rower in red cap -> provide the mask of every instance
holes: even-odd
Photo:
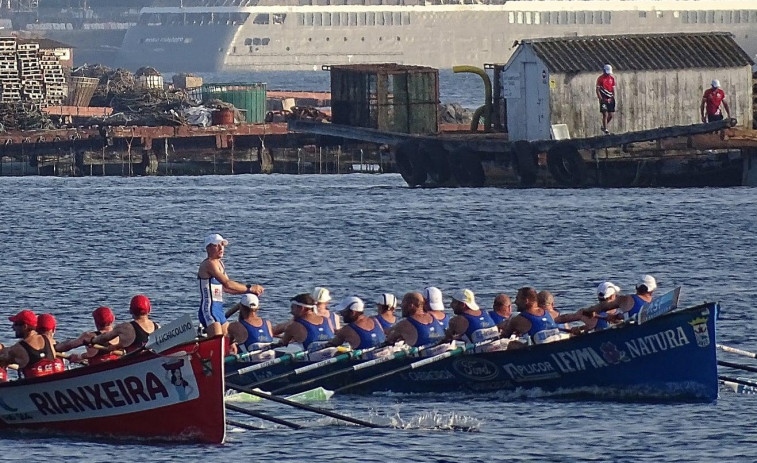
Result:
[[[91,337],[83,335],[83,340],[88,344],[92,344],[104,346],[106,351],[112,352],[121,349],[125,349],[126,353],[132,352],[141,349],[147,343],[148,337],[155,329],[159,328],[158,324],[149,319],[149,314],[151,310],[151,305],[149,299],[143,295],[137,295],[132,298],[130,304],[130,310],[133,320],[129,322],[121,323],[111,330],[100,334]],[[118,337],[118,341],[115,345],[109,342]]]
[[[56,359],[56,352],[48,337],[36,333],[37,323],[37,316],[30,310],[23,310],[8,319],[13,323],[13,328],[16,338],[22,339],[10,348],[0,350],[0,365],[6,366],[13,363],[18,364],[20,373],[26,378],[44,376],[63,371],[64,365],[62,359]]]
[[[105,306],[101,306],[94,310],[92,314],[96,328],[94,332],[89,331],[84,333],[75,339],[55,344],[58,351],[68,350],[87,345],[87,339],[112,331],[115,317],[111,309]],[[73,354],[69,357],[69,361],[79,363],[87,362],[90,365],[92,365],[119,358],[123,353],[123,351],[111,351],[107,345],[105,349],[88,345],[86,351],[81,354]],[[109,341],[109,345],[118,345],[119,341],[118,337]]]

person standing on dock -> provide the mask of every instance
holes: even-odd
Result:
[[[616,82],[612,72],[612,65],[606,64],[603,69],[603,73],[597,78],[596,85],[596,95],[599,101],[600,112],[602,115],[602,132],[609,135],[608,125],[613,118],[616,107],[615,90]]]
[[[711,87],[704,92],[700,107],[700,111],[703,123],[720,121],[724,119],[721,110],[721,105],[725,110],[728,118],[730,118],[730,110],[727,101],[725,100],[726,96],[723,90],[721,89],[719,80],[715,79],[711,81]]]
[[[219,234],[210,234],[204,240],[207,258],[200,264],[197,275],[200,285],[201,298],[199,312],[199,319],[209,336],[226,335],[228,324],[223,308],[223,292],[238,295],[250,293],[260,297],[264,290],[261,285],[242,284],[230,279],[226,274],[222,260],[225,248],[229,243]]]

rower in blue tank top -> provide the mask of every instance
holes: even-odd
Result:
[[[315,299],[308,293],[299,294],[290,300],[290,311],[294,318],[293,322],[287,326],[279,342],[282,345],[288,345],[291,341],[302,343],[304,348],[311,351],[322,348],[328,341],[334,337],[334,333],[331,329],[327,318],[320,316],[315,313],[316,308]]]
[[[331,301],[330,291],[326,288],[322,287],[315,287],[311,295],[316,300],[316,309],[315,313],[320,316],[327,318],[330,326],[334,333],[338,331],[341,327],[341,321],[337,314],[329,311],[328,306]]]
[[[446,331],[444,341],[461,340],[477,343],[485,340],[499,337],[499,331],[489,314],[481,309],[476,302],[474,293],[469,289],[461,289],[452,294],[452,298],[451,307],[456,315],[450,320],[449,327]]]
[[[512,303],[510,298],[507,294],[501,293],[496,296],[493,303],[492,310],[488,313],[497,326],[506,321],[510,318],[512,309],[511,308]]]
[[[376,299],[377,311],[377,315],[373,318],[380,324],[385,332],[397,323],[397,319],[395,315],[395,311],[397,306],[397,299],[392,293],[383,293]]]
[[[394,344],[400,341],[404,342],[407,346],[418,347],[424,345],[435,343],[443,339],[443,328],[440,322],[424,310],[424,298],[422,294],[418,292],[412,292],[404,295],[401,305],[403,318],[388,332],[386,344]]]
[[[228,331],[229,340],[232,346],[231,353],[248,352],[256,351],[265,348],[273,342],[272,329],[271,322],[258,316],[258,312],[260,306],[258,297],[253,294],[247,294],[242,296],[241,301],[227,312],[226,316],[229,317],[239,309],[239,320],[229,324]]]
[[[581,311],[585,316],[592,316],[596,313],[601,312],[607,312],[611,310],[616,309],[630,317],[637,315],[642,308],[648,303],[652,301],[653,293],[657,287],[656,279],[650,275],[643,275],[639,280],[636,286],[636,294],[630,295],[620,295],[610,300],[605,300],[598,303]],[[609,317],[611,319],[620,319],[620,313]]]
[[[384,332],[379,322],[364,314],[364,303],[359,297],[347,297],[340,302],[336,309],[344,320],[348,325],[340,329],[328,344],[330,346],[340,346],[345,343],[349,344],[352,349],[359,349],[363,350],[376,347],[384,343],[385,339]]]
[[[434,318],[440,322],[444,331],[449,327],[449,318],[445,312],[444,314],[445,309],[442,291],[435,287],[428,287],[424,289],[423,295],[425,302],[425,310],[431,314]]]
[[[519,313],[511,318],[504,328],[502,333],[502,337],[508,338],[512,335],[521,336],[527,334],[533,339],[533,336],[541,331],[556,329],[557,326],[548,311],[538,306],[536,289],[530,287],[523,287],[518,290],[515,301]]]

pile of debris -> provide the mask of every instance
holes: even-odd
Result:
[[[95,78],[99,79],[99,84],[90,103],[91,106],[110,106],[111,100],[117,95],[133,89],[137,86],[137,81],[133,73],[127,70],[121,68],[113,69],[103,65],[90,65],[86,64],[73,70],[71,74],[73,76]]]
[[[439,111],[441,122],[453,124],[470,124],[473,117],[473,112],[457,103],[453,103],[449,104],[439,104]]]
[[[56,128],[54,123],[46,113],[42,112],[39,106],[33,103],[15,102],[10,103],[0,103],[0,132],[16,130],[44,130]]]

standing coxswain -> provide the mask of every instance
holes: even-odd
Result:
[[[64,365],[62,359],[56,359],[56,353],[53,345],[48,337],[36,333],[37,317],[31,310],[23,310],[9,318],[13,325],[15,337],[21,340],[9,348],[0,350],[0,365],[4,367],[10,364],[17,364],[20,372],[25,378],[45,376],[63,371]]]
[[[223,292],[239,295],[248,293],[260,296],[265,289],[260,285],[242,284],[230,279],[226,274],[222,260],[225,248],[229,243],[219,234],[211,234],[205,238],[205,249],[208,257],[200,264],[197,275],[199,282],[201,298],[199,312],[199,320],[209,336],[226,335],[228,324],[223,307]]]
[[[129,353],[143,348],[147,343],[149,335],[154,331],[159,328],[159,324],[150,320],[149,315],[151,311],[151,305],[149,299],[143,295],[136,295],[131,299],[129,310],[132,317],[132,321],[119,324],[110,331],[97,335],[90,333],[81,337],[85,344],[103,346],[105,351],[111,352],[122,349]],[[109,343],[116,338],[118,338],[118,343],[114,344]]]
[[[337,347],[347,342],[352,349],[368,349],[381,345],[385,340],[385,336],[384,331],[380,323],[373,318],[366,315],[363,301],[357,297],[347,297],[340,302],[336,309],[347,324],[338,331],[333,339],[327,345]]]

